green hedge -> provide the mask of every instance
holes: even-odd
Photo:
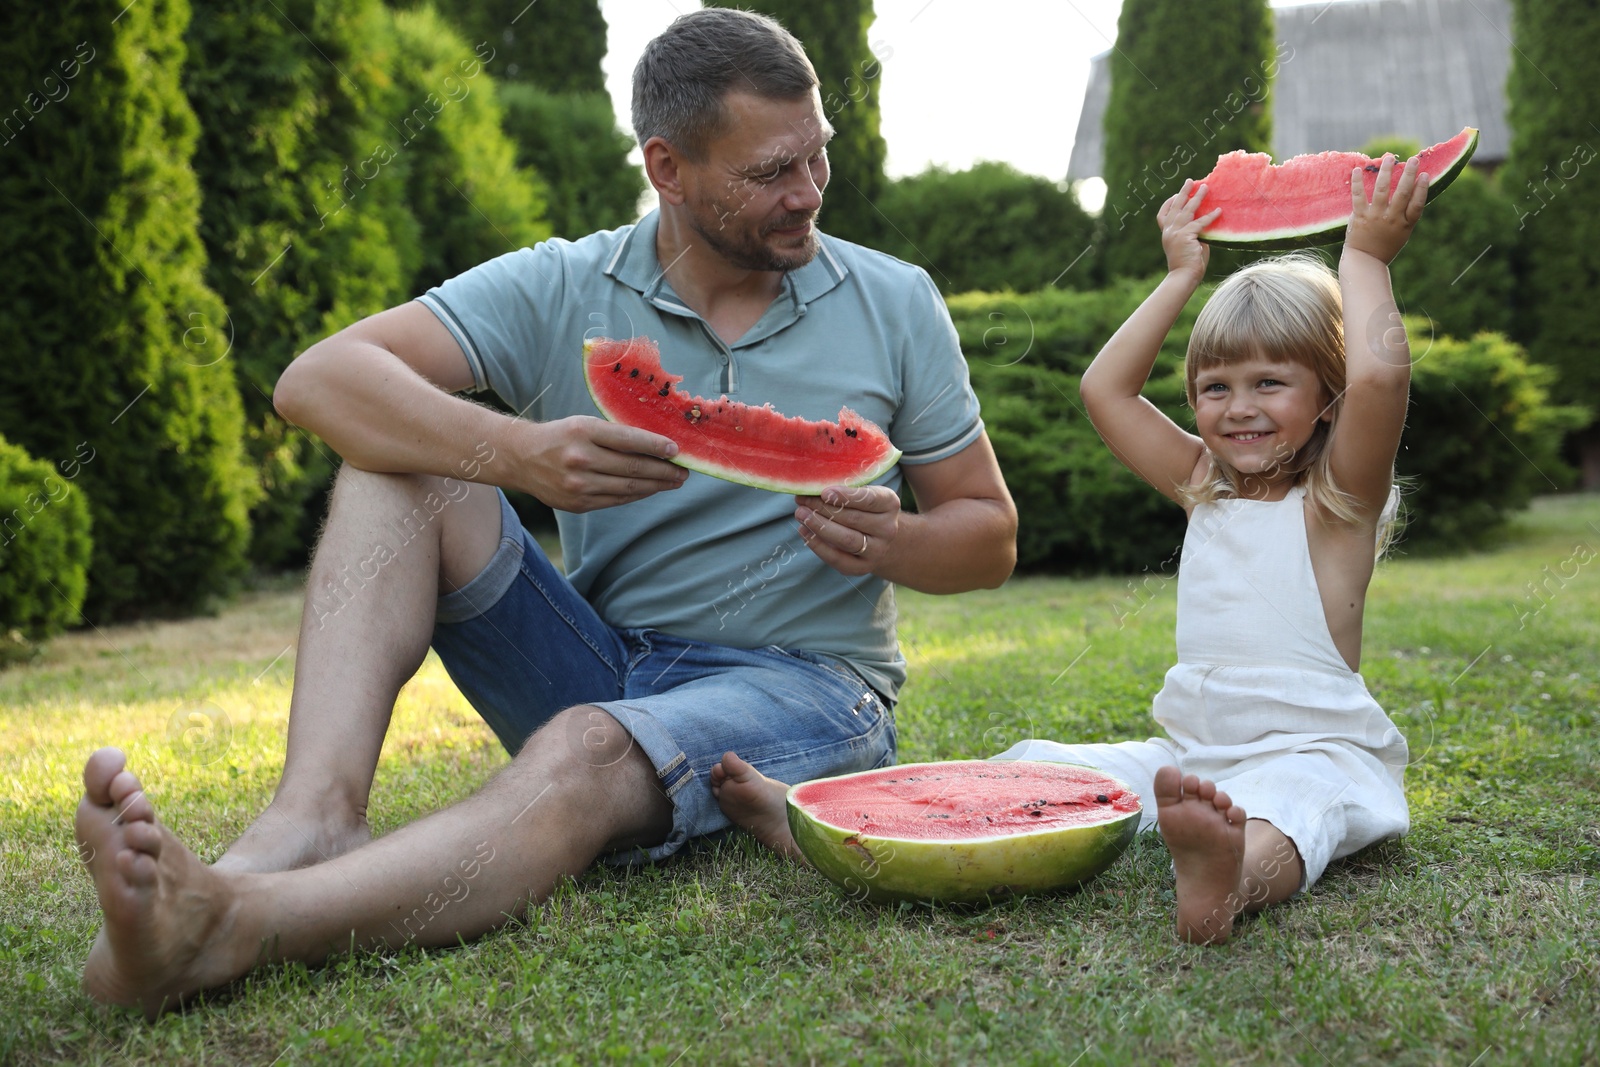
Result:
[[[1524,508],[1534,495],[1568,487],[1572,473],[1559,457],[1562,435],[1587,423],[1592,416],[1584,407],[1551,405],[1548,387],[1557,379],[1553,369],[1531,362],[1522,347],[1497,334],[1483,333],[1469,340],[1430,336],[1426,321],[1407,321],[1414,361],[1410,412],[1396,467],[1411,486],[1406,498],[1407,523],[1401,548],[1429,552],[1481,545],[1500,529],[1510,512]]]
[[[0,664],[28,654],[35,642],[48,638],[77,621],[87,588],[87,575],[91,552],[91,520],[86,497],[74,484],[75,477],[94,456],[92,449],[62,460],[60,470],[0,437]]]
[[[1153,287],[1153,280],[1123,280],[1097,291],[1048,290],[1023,295],[972,293],[949,298],[948,302],[1000,464],[1019,511],[1019,567],[1075,573],[1128,572],[1157,567],[1182,543],[1184,514],[1115,460],[1089,422],[1078,395],[1079,378],[1104,343]],[[1162,347],[1147,395],[1180,424],[1189,424],[1182,382],[1183,351],[1207,290],[1192,299]]]
[[[1073,573],[1162,569],[1182,542],[1183,512],[1125,469],[1099,439],[1083,410],[1077,391],[1082,370],[1155,284],[1150,278],[1089,292],[1046,291],[1027,295],[966,293],[948,300],[992,441],[1019,512],[1019,567]],[[1570,474],[1559,458],[1560,435],[1588,417],[1581,409],[1552,406],[1546,390],[1551,375],[1500,335],[1485,333],[1466,341],[1432,336],[1428,321],[1408,322],[1415,362],[1411,414],[1396,467],[1410,485],[1403,545],[1406,551],[1439,551],[1481,544],[1500,528],[1508,514],[1525,506],[1532,494],[1565,487]],[[1145,395],[1181,426],[1193,427],[1182,384],[1183,355],[1195,316],[1213,287],[1207,286],[1193,298],[1164,344]]]
[[[1096,271],[1093,219],[1081,208],[1073,194],[1046,178],[1021,173],[1006,163],[982,162],[965,171],[950,172],[936,167],[890,183],[882,198],[882,213],[892,222],[878,247],[927,270],[944,294],[1003,290],[1032,291],[1054,284],[1064,288],[1086,288]]]

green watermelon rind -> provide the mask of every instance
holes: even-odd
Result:
[[[794,799],[800,783],[785,794],[788,823],[797,846],[815,868],[852,898],[874,903],[968,904],[990,902],[1015,896],[1057,892],[1079,886],[1105,871],[1122,855],[1139,830],[1142,807],[1095,824],[971,838],[928,840],[862,834],[811,816]],[[1087,768],[1130,793],[1127,784],[1098,768]],[[883,772],[887,767],[835,777],[832,782]],[[899,765],[896,770],[937,767],[939,763]]]
[[[878,464],[843,480],[835,479],[789,482],[769,480],[725,465],[718,465],[684,452],[680,443],[680,452],[668,460],[676,465],[731,483],[788,495],[815,496],[831,486],[840,485],[855,487],[871,484],[888,472],[899,462],[902,452],[890,443],[889,450]],[[586,387],[597,409],[607,420],[627,425],[608,405],[597,390],[589,373],[591,362],[587,356],[599,340],[584,342],[584,378]],[[840,419],[852,417],[882,433],[874,424],[846,408],[841,408]],[[766,409],[778,417],[784,418],[767,404]],[[762,410],[745,405],[741,405],[752,410]]]
[[[1201,237],[1210,247],[1248,252],[1259,251],[1280,251],[1325,246],[1342,242],[1348,228],[1347,220],[1313,230],[1283,231],[1266,232],[1259,238],[1218,238],[1202,233]],[[1428,200],[1432,203],[1462,172],[1478,147],[1480,130],[1473,129],[1471,137],[1460,153],[1440,175],[1429,174]]]

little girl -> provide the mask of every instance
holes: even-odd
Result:
[[[1429,182],[1412,159],[1390,192],[1395,160],[1385,155],[1369,202],[1359,168],[1352,175],[1353,209],[1337,276],[1313,258],[1289,256],[1258,263],[1235,273],[1218,288],[1196,321],[1186,359],[1187,390],[1198,433],[1187,433],[1140,396],[1164,338],[1203,279],[1209,251],[1197,236],[1221,211],[1196,216],[1207,190],[1188,181],[1158,212],[1169,274],[1105,346],[1082,378],[1081,393],[1092,421],[1116,457],[1190,515],[1178,581],[1177,662],[1152,707],[1165,735],[1142,742],[1072,745],[1032,739],[993,758],[1059,760],[1096,766],[1123,779],[1146,799],[1145,828],[1157,823],[1175,863],[1178,936],[1207,944],[1228,939],[1238,913],[1278,902],[1318,880],[1328,862],[1409,828],[1401,778],[1409,754],[1403,737],[1368,692],[1358,671],[1364,598],[1394,508],[1393,466],[1407,407],[1410,359],[1386,270],[1421,215]],[[730,752],[713,771],[712,785],[726,813],[769,846],[798,857],[784,821],[783,790]]]

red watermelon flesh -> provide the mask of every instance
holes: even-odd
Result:
[[[1212,172],[1197,182],[1208,187],[1198,215],[1220,208],[1222,213],[1199,237],[1217,247],[1251,249],[1291,248],[1333,243],[1342,240],[1352,212],[1351,173],[1357,166],[1363,169],[1366,195],[1371,198],[1381,161],[1356,152],[1326,152],[1295,157],[1275,165],[1266,154],[1237,151],[1220,156]],[[1479,130],[1468,127],[1452,138],[1419,152],[1420,171],[1429,174],[1429,200],[1433,199],[1455,179],[1477,148]],[[1391,182],[1398,182],[1398,160]]]
[[[903,765],[804,783],[791,788],[787,796],[788,824],[799,848],[818,869],[850,893],[867,899],[972,902],[1016,893],[1048,891],[1076,885],[1101,872],[1121,854],[1137,830],[1141,814],[1140,798],[1118,779],[1092,768],[1052,762],[975,760]]]
[[[670,437],[680,447],[674,463],[726,480],[788,494],[815,495],[831,485],[866,485],[892,468],[902,455],[878,426],[844,407],[835,421],[814,421],[783,415],[768,404],[757,407],[723,397],[712,401],[677,388],[682,378],[663,369],[657,345],[645,336],[628,340],[593,339],[584,343],[585,380],[599,410],[610,420]]]

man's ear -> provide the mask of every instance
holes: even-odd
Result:
[[[680,172],[680,151],[659,135],[647,140],[642,149],[644,160],[644,169],[648,180],[664,202],[680,206],[686,199]]]

